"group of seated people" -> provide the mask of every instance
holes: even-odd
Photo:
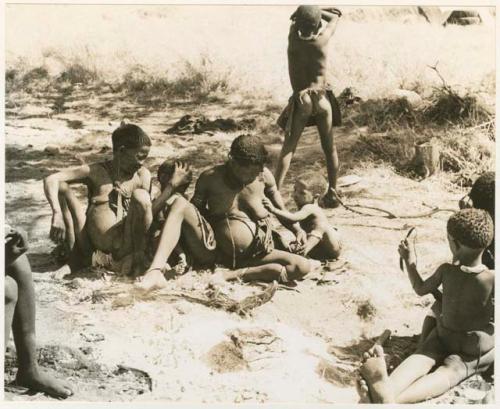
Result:
[[[266,148],[257,136],[246,134],[239,136],[232,142],[227,161],[202,172],[197,180],[191,201],[185,196],[192,179],[192,171],[180,161],[167,161],[160,165],[157,176],[160,187],[155,195],[151,173],[143,166],[151,147],[151,140],[141,128],[132,124],[123,124],[112,133],[113,156],[111,160],[60,171],[44,179],[44,189],[52,211],[50,238],[67,249],[69,269],[74,272],[92,265],[99,253],[110,270],[133,277],[140,288],[147,291],[165,286],[172,260],[180,261],[196,269],[212,269],[217,265],[228,267],[217,272],[219,280],[266,281],[288,282],[301,279],[320,266],[320,261],[338,258],[342,247],[338,231],[331,225],[317,201],[327,188],[326,180],[317,175],[296,181],[292,196],[299,210],[294,213],[287,211],[273,175],[266,166],[268,159]],[[435,294],[436,299],[431,316],[425,318],[419,349],[388,376],[381,346],[377,346],[367,353],[361,371],[360,394],[365,402],[419,402],[443,393],[473,374],[486,370],[494,360],[493,298],[494,294],[494,172],[488,172],[476,181],[467,199],[460,202],[462,209],[449,219],[447,230],[453,262],[441,265],[426,281],[417,272],[415,252],[405,238],[398,249],[417,295]],[[6,343],[12,326],[19,359],[18,382],[60,398],[72,394],[70,386],[39,373],[34,357],[34,296],[29,263],[26,257],[26,238],[11,231],[6,237]],[[83,206],[70,186],[74,183],[85,183],[88,193],[88,208]],[[296,237],[289,243],[273,226],[271,214]]]

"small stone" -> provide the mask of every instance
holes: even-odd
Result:
[[[57,146],[51,145],[49,145],[45,147],[44,152],[48,153],[50,155],[58,155],[60,152],[59,148]]]

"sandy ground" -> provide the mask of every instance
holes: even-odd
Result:
[[[30,255],[37,294],[37,328],[41,364],[49,371],[72,382],[76,390],[71,400],[114,401],[245,402],[352,403],[358,401],[354,385],[361,355],[384,329],[392,329],[392,338],[386,343],[390,366],[394,366],[414,349],[421,324],[432,299],[415,295],[404,273],[399,270],[397,244],[410,226],[417,226],[417,247],[420,270],[427,276],[442,262],[449,260],[444,224],[449,214],[442,212],[428,218],[391,220],[378,216],[360,216],[343,209],[327,211],[330,219],[340,230],[346,246],[341,260],[324,273],[327,280],[308,278],[292,289],[279,289],[271,301],[254,310],[252,316],[244,317],[205,307],[188,297],[203,297],[209,277],[208,272],[190,273],[170,282],[167,289],[146,297],[134,292],[131,284],[107,274],[94,272],[59,281],[49,274],[57,267],[49,254],[53,247],[48,239],[50,209],[44,198],[42,178],[62,167],[101,159],[110,156],[110,133],[124,116],[142,125],[152,137],[154,146],[147,164],[153,169],[166,157],[189,158],[199,171],[222,159],[235,134],[168,136],[162,133],[185,113],[202,113],[207,116],[256,117],[267,136],[277,131],[270,125],[277,115],[276,107],[236,100],[221,104],[190,104],[181,101],[160,107],[147,107],[121,98],[111,90],[71,87],[53,93],[43,92],[35,98],[22,94],[11,96],[6,112],[6,209],[8,222],[29,232]],[[421,203],[453,209],[463,193],[449,182],[445,175],[418,182],[402,177],[385,167],[357,166],[354,170],[347,165],[342,171],[361,176],[361,182],[345,190],[346,201],[385,208],[399,214],[415,213],[427,209]],[[306,164],[309,170],[322,168],[321,151],[316,135],[309,131],[301,143],[290,176],[291,181]],[[9,385],[15,373],[15,360],[7,356],[6,395],[7,400],[48,400],[43,394],[29,395]],[[257,286],[229,284],[221,290],[236,299],[261,290]],[[437,402],[469,403],[466,385],[455,389]],[[341,151],[357,138],[356,132],[340,130]],[[279,137],[273,137],[270,149],[275,153],[279,148]],[[52,148],[52,154],[43,151],[49,144]],[[287,190],[284,196],[293,209]]]

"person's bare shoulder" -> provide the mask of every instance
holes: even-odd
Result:
[[[199,176],[197,180],[196,185],[205,189],[215,185],[215,184],[219,183],[223,176],[223,169],[224,165],[218,165],[203,171]]]
[[[310,214],[316,218],[321,221],[327,221],[327,219],[326,214],[325,214],[323,209],[315,203],[311,203],[313,204],[306,204],[301,208],[307,211],[311,213]]]
[[[270,170],[266,167],[264,167],[262,173],[262,179],[266,185],[267,186],[275,186],[276,184],[276,182],[274,176]]]
[[[146,167],[142,166],[137,172],[139,177],[142,179],[148,177],[146,178],[151,178],[151,174],[149,170]]]

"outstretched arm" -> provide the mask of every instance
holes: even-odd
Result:
[[[281,210],[285,210],[284,202],[276,184],[275,179],[269,169],[264,168],[263,174],[265,183],[265,194],[275,208]],[[283,218],[279,215],[277,215],[279,221],[288,229],[294,233],[298,241],[302,244],[304,244],[307,236],[297,221],[290,221]]]
[[[267,210],[274,214],[279,218],[284,220],[289,223],[294,223],[299,222],[305,219],[312,214],[312,210],[306,206],[297,212],[292,213],[286,210],[280,209],[274,206],[272,202],[267,198],[263,199],[263,203]]]

